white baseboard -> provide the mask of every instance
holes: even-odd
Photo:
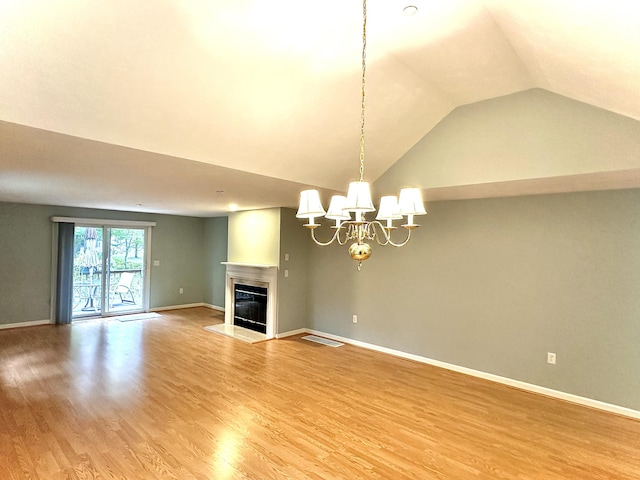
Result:
[[[23,322],[8,324],[0,324],[0,329],[8,329],[25,327],[47,325],[54,323],[48,319],[46,320],[32,321],[27,322]]]
[[[179,305],[167,306],[151,308],[152,309],[148,310],[153,312],[171,310],[182,309],[198,307],[203,307],[215,310],[224,312],[225,311],[224,307],[217,306],[210,304],[200,302],[200,303],[185,304]]]
[[[488,373],[435,360],[425,357],[351,339],[311,329],[300,329],[305,331],[297,331],[291,335],[298,333],[309,333],[356,346],[438,367],[498,383],[572,403],[640,420],[640,411],[635,410],[568,393]]]
[[[203,307],[207,305],[201,302],[199,303],[185,304],[179,305],[156,307],[149,309],[149,311],[154,312],[170,310],[182,309],[198,307]]]
[[[276,334],[276,339],[286,338],[287,337],[295,335],[302,334],[309,332],[309,330],[305,328],[301,328],[299,329],[293,330],[286,332]]]
[[[223,307],[218,306],[210,304],[206,304],[206,303],[202,305],[207,308],[223,312],[225,311],[225,308]]]

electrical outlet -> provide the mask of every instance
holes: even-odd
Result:
[[[179,294],[183,294],[184,289],[182,287],[180,288],[179,289]]]
[[[287,253],[285,253],[284,258],[285,261],[289,261],[289,254]]]
[[[289,270],[287,269],[284,270],[284,275],[285,277],[289,277]]]
[[[353,323],[357,323],[358,321],[357,315],[353,315],[352,318]]]
[[[556,354],[554,353],[548,352],[547,355],[547,363],[555,365],[556,363]]]

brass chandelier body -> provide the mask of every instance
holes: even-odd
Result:
[[[323,209],[317,189],[301,191],[299,208],[296,217],[309,220],[304,226],[310,229],[313,241],[320,246],[327,246],[334,242],[344,246],[347,242],[353,242],[349,248],[349,254],[357,263],[358,271],[362,266],[362,262],[371,256],[372,248],[367,242],[375,241],[380,245],[390,245],[396,247],[401,247],[407,244],[411,237],[411,231],[420,226],[413,221],[414,215],[426,214],[419,188],[405,188],[400,191],[399,201],[396,196],[382,196],[376,220],[369,221],[364,217],[367,213],[375,211],[371,198],[369,184],[364,181],[365,137],[365,106],[366,58],[367,0],[363,0],[362,66],[361,87],[360,165],[358,181],[350,183],[347,196],[333,195],[327,212]],[[320,215],[335,221],[334,232],[330,240],[323,242],[316,239],[315,230],[321,225],[313,220]],[[400,219],[407,215],[407,223],[401,225],[407,232],[403,242],[394,242],[391,238],[392,231],[397,229],[392,221]],[[350,217],[353,212],[354,218]]]

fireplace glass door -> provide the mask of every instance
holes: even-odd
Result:
[[[256,286],[236,283],[234,286],[234,325],[242,327],[258,332],[266,334],[267,306],[267,288]]]

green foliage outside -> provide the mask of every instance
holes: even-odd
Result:
[[[133,229],[121,229],[115,228],[111,230],[111,270],[124,270],[142,268],[143,259],[141,257],[144,245],[144,231]]]
[[[142,270],[144,261],[144,231],[139,229],[111,228],[110,233],[110,263],[109,268],[112,272],[120,270]],[[101,268],[103,249],[103,231],[100,227],[95,229],[95,239],[91,242],[86,239],[88,227],[77,227],[75,231],[74,246],[74,277],[78,277],[82,274],[86,275],[90,273],[90,267],[94,267],[92,272],[97,273]]]

